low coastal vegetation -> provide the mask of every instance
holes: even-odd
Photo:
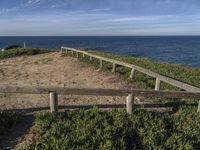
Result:
[[[9,111],[0,111],[0,136],[3,135],[8,132],[9,129],[17,122],[18,118],[16,114],[16,113]]]
[[[50,52],[50,51],[46,49],[32,48],[15,48],[17,49],[13,49],[4,51],[0,51],[0,58],[6,58],[18,56],[27,55],[33,55],[45,53]]]
[[[184,65],[155,62],[149,59],[145,58],[140,58],[130,57],[112,54],[110,53],[106,53],[93,51],[82,48],[79,50],[87,51],[94,54],[108,58],[128,63],[133,64],[140,66],[165,76],[167,76],[175,79],[189,84],[198,87],[200,87],[200,69],[192,68],[188,67]],[[138,88],[150,89],[154,89],[155,85],[155,79],[144,74],[136,71],[133,81],[129,79],[130,73],[131,70],[125,67],[121,66],[117,66],[116,71],[117,74],[127,81],[128,81]],[[80,60],[87,62],[92,63],[96,65],[96,67],[99,67],[99,60],[93,59],[93,61],[90,61],[89,57],[83,57],[79,56]],[[177,90],[179,89],[175,87],[165,83],[161,83],[161,90],[164,89],[173,90]],[[104,62],[103,69],[106,70],[111,70],[112,68],[112,64],[110,63]]]
[[[79,110],[71,111],[67,111],[59,113],[41,113],[36,116],[36,121],[35,125],[32,129],[32,131],[36,136],[35,142],[28,149],[52,149],[56,150],[67,149],[78,149],[87,150],[94,149],[98,150],[113,149],[127,150],[138,149],[175,149],[198,149],[200,146],[200,116],[196,113],[195,109],[188,109],[187,107],[183,107],[175,114],[171,115],[154,113],[143,110],[139,110],[130,116],[123,110],[116,110],[109,112],[102,112],[95,108],[89,111]]]

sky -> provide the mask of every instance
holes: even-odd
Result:
[[[151,36],[160,35],[200,35],[200,0],[0,0],[0,36],[138,36],[153,35]]]

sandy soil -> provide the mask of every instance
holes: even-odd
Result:
[[[81,62],[75,58],[67,57],[61,57],[60,53],[50,53],[46,54],[31,56],[25,56],[0,60],[0,84],[14,85],[23,86],[45,86],[68,87],[72,87],[95,88],[123,88],[128,87],[126,83],[122,81],[114,75],[96,70],[95,68],[90,65]],[[1,94],[0,108],[7,109],[21,109],[30,108],[37,107],[35,108],[47,107],[49,106],[48,95],[39,95],[5,94]],[[124,98],[114,97],[116,98],[110,97],[86,96],[61,96],[59,99],[59,105],[94,104],[121,103],[125,103]]]

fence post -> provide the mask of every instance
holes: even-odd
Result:
[[[135,68],[132,68],[130,76],[130,79],[133,79],[135,72]]]
[[[61,53],[63,53],[63,48],[61,46]]]
[[[112,73],[114,73],[116,69],[116,64],[114,63],[113,62]]]
[[[24,47],[22,48],[26,48],[26,42],[24,42],[23,45]]]
[[[50,111],[53,112],[57,112],[58,110],[58,96],[56,92],[50,92]]]
[[[68,54],[68,50],[66,49],[65,53],[66,51],[66,54]]]
[[[92,56],[90,56],[90,61],[92,61]]]
[[[133,94],[129,94],[126,99],[126,110],[128,114],[132,114],[134,110],[134,95]]]
[[[103,61],[104,60],[100,59],[100,68],[98,69],[102,69],[103,65]]]
[[[85,56],[84,52],[82,55],[83,59]]]
[[[156,78],[155,89],[155,90],[159,90],[160,88],[160,82],[161,82],[159,78]]]
[[[74,56],[74,52],[72,50],[72,58]]]
[[[200,100],[199,100],[197,112],[200,113]]]
[[[76,55],[77,59],[79,57],[79,53],[77,51]]]

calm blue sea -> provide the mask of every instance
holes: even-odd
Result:
[[[64,37],[0,37],[0,48],[12,44],[21,44],[25,41],[28,47],[32,47],[54,49],[58,49],[62,46],[74,47],[79,48],[87,48],[103,52],[108,52],[123,55],[137,57],[146,57],[151,59],[155,61],[164,62],[183,64],[191,67],[200,68],[200,36],[136,36],[122,37],[118,36],[114,37],[113,36],[107,37],[71,37]]]

